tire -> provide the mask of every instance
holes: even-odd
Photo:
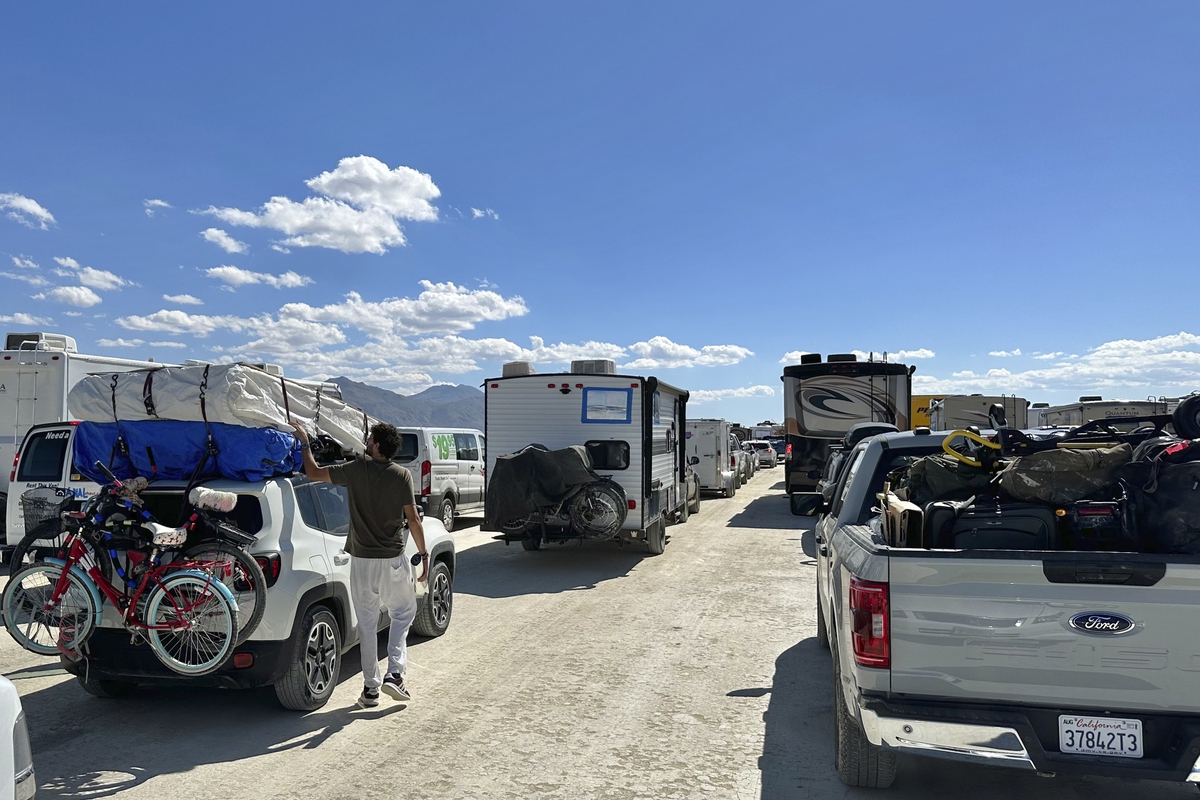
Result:
[[[1177,406],[1172,415],[1173,425],[1178,436],[1187,439],[1200,438],[1200,396],[1193,396],[1184,400]]]
[[[286,673],[273,685],[277,699],[285,709],[300,711],[313,711],[325,705],[336,687],[341,668],[342,634],[336,617],[327,607],[316,605],[306,611],[297,634],[293,651]],[[372,641],[364,646],[373,646]]]
[[[162,663],[176,673],[188,676],[202,676],[215,671],[224,665],[234,650],[237,632],[237,606],[232,595],[222,582],[203,572],[185,571],[167,575],[148,597],[144,621],[150,625],[165,625],[181,620],[203,624],[183,630],[153,629],[146,630],[146,637],[151,648]]]
[[[454,511],[455,507],[453,499],[447,496],[442,501],[439,507],[439,519],[447,532],[452,532],[454,525]]]
[[[817,632],[816,634],[818,643],[824,650],[831,650],[827,626],[820,598],[819,588],[817,594],[816,612],[817,618]]]
[[[691,514],[695,514],[700,511],[701,501],[701,494],[699,488],[697,487],[694,501],[688,501],[689,511]]]
[[[683,524],[687,522],[690,514],[689,504],[686,501],[680,505],[677,510],[677,517],[678,523]]]
[[[14,548],[9,557],[9,575],[12,575],[29,564],[41,562],[46,556],[57,556],[66,537],[61,531],[59,523],[51,520],[26,534]]]
[[[99,610],[91,592],[74,571],[68,573],[68,587],[58,604],[48,610],[44,610],[45,603],[50,599],[62,573],[62,567],[54,564],[35,564],[27,567],[8,581],[3,594],[4,623],[10,634],[21,647],[31,652],[45,656],[68,654],[74,657],[82,643],[86,642],[93,630]]]
[[[847,712],[841,684],[838,655],[834,652],[834,718],[834,765],[840,779],[845,785],[872,788],[888,788],[894,780],[897,764],[896,754],[870,742],[856,720]]]
[[[542,545],[540,536],[530,533],[526,537],[521,539],[521,544],[524,550],[529,551],[533,551],[540,550]]]
[[[422,636],[437,637],[445,633],[449,626],[453,608],[453,581],[449,567],[443,560],[432,563],[427,580],[427,591],[412,624],[412,631]]]
[[[238,632],[235,647],[245,642],[258,626],[264,614],[267,600],[266,579],[261,567],[249,553],[228,542],[210,542],[194,546],[183,553],[182,559],[203,562],[214,562],[213,572],[220,572],[218,576],[232,595],[238,610]]]
[[[579,534],[598,536],[604,538],[614,536],[620,531],[628,513],[626,497],[621,487],[614,482],[606,479],[586,485],[579,493],[569,501],[567,509],[572,528]]]
[[[116,680],[105,680],[83,675],[77,675],[76,679],[83,690],[96,697],[109,699],[127,696],[133,693],[138,687],[138,683]]]
[[[660,555],[665,552],[666,540],[666,536],[665,527],[661,519],[655,523],[648,527],[645,532],[648,551],[650,555]]]

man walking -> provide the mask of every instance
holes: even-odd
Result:
[[[327,467],[318,466],[311,452],[309,438],[302,426],[293,422],[302,452],[304,471],[309,480],[347,487],[350,521],[345,551],[352,557],[350,579],[351,598],[357,617],[364,688],[356,704],[364,708],[378,706],[380,689],[396,700],[409,701],[411,697],[404,680],[407,664],[406,636],[418,610],[412,566],[421,563],[420,581],[426,581],[429,560],[410,471],[390,460],[400,446],[400,437],[395,427],[385,423],[374,425],[367,440],[365,457]],[[376,647],[376,631],[381,606],[389,609],[388,672],[381,682]],[[416,543],[418,554],[411,563],[404,556],[404,520]]]

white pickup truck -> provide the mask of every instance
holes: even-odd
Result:
[[[1072,773],[1200,783],[1200,556],[1149,553],[1003,549],[944,549],[888,545],[880,529],[878,499],[889,472],[917,457],[939,452],[945,435],[924,431],[880,435],[857,444],[816,530],[818,639],[832,650],[835,702],[835,760],[840,779],[852,786],[887,787],[893,779],[899,754],[909,753],[1052,773]]]

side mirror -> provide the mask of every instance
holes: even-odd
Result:
[[[688,458],[688,464],[693,466],[700,463],[700,459],[696,455]]]

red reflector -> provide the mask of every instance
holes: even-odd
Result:
[[[60,357],[58,356],[52,356],[52,360],[59,360]]]
[[[640,384],[636,383],[631,383],[631,388],[638,388]]]
[[[1085,507],[1077,509],[1077,513],[1081,516],[1111,516],[1115,513],[1113,509],[1109,508],[1092,508]]]
[[[887,583],[868,581],[852,577],[850,585],[851,637],[855,661],[862,667],[890,668],[890,633],[889,588]]]
[[[556,388],[556,385],[553,383],[549,383],[548,386],[548,388]]]
[[[490,385],[490,388],[494,389],[498,388],[498,384],[494,383]]]
[[[629,500],[628,503],[628,509],[632,510],[636,509],[638,503],[634,500]]]
[[[254,656],[250,653],[235,653],[232,659],[234,667],[240,669],[248,668],[254,665]]]
[[[570,388],[569,384],[565,383],[563,383],[562,385],[561,383],[561,388],[565,389]]]
[[[577,384],[576,383],[575,388],[581,389],[584,388],[583,385],[584,384]]]

